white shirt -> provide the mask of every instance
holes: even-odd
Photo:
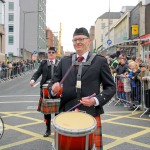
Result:
[[[54,63],[55,65],[56,61],[54,58],[53,60],[49,60],[51,64],[51,61],[53,65]]]

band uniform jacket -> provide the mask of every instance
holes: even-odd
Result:
[[[103,107],[113,96],[115,94],[116,88],[113,78],[110,72],[110,71],[106,58],[102,56],[96,55],[92,61],[90,66],[83,66],[82,68],[81,81],[81,98],[89,96],[96,92],[96,96],[95,96],[98,100],[99,101],[99,105],[98,106],[94,106],[88,107],[81,105],[77,108],[80,110],[85,111],[89,114],[93,116],[96,116],[100,114],[104,113],[103,108]],[[73,67],[63,83],[63,92],[61,96],[60,107],[60,112],[62,111],[66,111],[73,107],[74,106],[79,103],[79,99],[77,98],[76,87],[76,81],[75,66],[73,66]],[[56,82],[60,82],[62,78],[65,74],[72,63],[72,56],[67,56],[63,58],[62,58],[56,70],[56,72],[52,81],[49,85],[49,92],[50,92],[52,84]],[[103,91],[100,91],[100,85],[104,86],[103,87]],[[89,55],[87,59],[88,61],[89,57]]]
[[[45,84],[48,78],[48,73],[49,73],[50,79],[53,78],[51,76],[51,72],[49,72],[48,71],[48,65],[47,60],[43,60],[40,64],[40,65],[38,69],[34,74],[31,79],[32,80],[36,81],[42,74],[42,77],[40,83],[40,88],[42,88],[42,85]],[[56,71],[56,67],[58,67],[54,65],[54,73]],[[56,59],[55,64],[60,60],[58,60]],[[49,67],[51,67],[50,65]]]

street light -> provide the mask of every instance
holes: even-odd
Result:
[[[42,10],[38,10],[40,11],[23,11],[23,51],[24,53],[25,45],[25,16],[26,14],[35,13],[42,12]]]

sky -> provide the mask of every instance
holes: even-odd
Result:
[[[109,5],[110,7],[110,12],[120,12],[123,5],[124,6],[135,6],[138,4],[139,0],[110,0],[110,4],[108,0],[47,0],[46,13],[46,23],[47,27],[49,27],[55,35],[58,35],[58,33],[60,29],[60,22],[62,25],[62,33],[61,42],[64,49],[64,51],[74,51],[73,44],[72,45],[73,32],[74,32],[76,28],[85,27],[88,31],[92,25],[93,26],[94,26],[97,19],[99,17],[104,13],[109,11]]]

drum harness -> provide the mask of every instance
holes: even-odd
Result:
[[[72,56],[72,62],[74,66],[79,66],[77,76],[76,87],[77,97],[78,101],[81,97],[81,91],[82,81],[81,83],[82,79],[82,75],[81,77],[82,73],[82,67],[85,66],[90,66],[92,61],[96,55],[95,53],[92,53],[89,59],[87,59],[89,60],[85,62],[81,62],[75,61],[77,56],[78,55],[74,54]]]
[[[47,60],[47,65],[48,67],[51,66],[51,79],[53,77],[54,73],[54,67],[57,67],[60,61],[55,59],[57,62],[54,64],[50,64],[50,60],[48,58]]]

